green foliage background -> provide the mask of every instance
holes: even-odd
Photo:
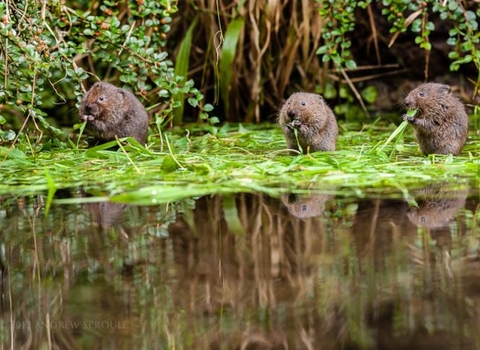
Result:
[[[25,137],[40,136],[46,129],[55,136],[60,136],[64,133],[55,126],[56,122],[77,123],[76,106],[83,94],[95,80],[106,80],[134,91],[148,107],[149,112],[160,124],[171,117],[171,111],[184,103],[174,97],[180,95],[192,99],[197,106],[203,97],[192,81],[174,72],[174,67],[165,48],[166,36],[170,29],[171,16],[178,10],[174,2],[168,0],[158,1],[25,1],[0,3],[1,72],[0,99],[1,108],[0,124],[10,123],[12,127],[6,127],[0,135],[1,139],[11,141],[17,136]],[[56,119],[45,119],[50,114],[55,115]],[[12,130],[21,130],[17,134]]]
[[[120,1],[21,0],[0,2],[0,141],[7,143],[19,138],[24,143],[40,142],[46,130],[50,135],[47,139],[59,142],[77,122],[77,106],[85,90],[96,80],[106,80],[131,90],[145,103],[158,133],[166,125],[179,124],[186,120],[206,120],[212,125],[220,120],[249,122],[272,121],[285,97],[297,90],[315,91],[352,104],[358,103],[366,111],[365,103],[375,102],[377,93],[363,83],[369,79],[368,66],[387,68],[385,57],[401,38],[409,41],[410,48],[418,47],[423,53],[424,79],[436,78],[428,74],[434,33],[449,46],[450,72],[456,72],[464,68],[465,79],[472,88],[471,101],[478,106],[478,90],[480,83],[480,58],[478,22],[480,8],[476,2],[449,0],[404,1],[308,0],[259,1],[201,0],[126,0]],[[357,47],[359,28],[366,21],[374,53],[371,58]],[[403,57],[398,57],[398,63],[401,67]],[[345,112],[339,107],[336,112]],[[219,115],[219,119],[208,114]]]

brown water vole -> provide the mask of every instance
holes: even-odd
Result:
[[[297,92],[290,96],[281,108],[278,122],[282,128],[285,135],[288,149],[299,150],[299,144],[304,153],[318,151],[334,151],[336,147],[336,142],[338,134],[338,128],[336,119],[332,111],[326,104],[322,96],[314,93]],[[295,130],[297,131],[298,143],[295,134]]]
[[[149,119],[145,108],[139,100],[130,92],[105,82],[96,82],[84,96],[81,103],[80,110],[80,120],[87,121],[86,130],[94,136],[98,141],[107,141],[114,140],[116,135],[118,138],[127,137],[134,137],[140,144],[145,144],[148,130]]]
[[[457,155],[461,153],[462,149],[466,142],[468,134],[468,117],[465,111],[464,105],[452,94],[449,85],[434,83],[425,83],[412,90],[407,96],[404,101],[405,105],[408,109],[417,109],[414,116],[403,115],[402,118],[410,123],[414,128],[414,133],[419,145],[421,153],[425,155],[430,154],[450,154]]]

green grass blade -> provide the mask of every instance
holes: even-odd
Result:
[[[237,44],[244,25],[244,18],[238,18],[229,23],[226,30],[222,50],[220,64],[220,94],[224,103],[225,109],[225,115],[229,115],[229,89],[231,77],[231,66],[235,56]]]
[[[188,73],[191,48],[193,33],[193,31],[198,21],[198,17],[196,17],[190,26],[179,48],[179,51],[176,59],[175,70],[175,75],[184,77],[184,82],[186,82]],[[179,107],[173,110],[173,122],[177,125],[181,124],[183,118],[185,98],[185,92],[179,92],[173,96],[174,101],[180,101],[181,103]]]
[[[382,145],[377,149],[377,153],[381,152],[393,139],[402,134],[409,123],[407,121],[403,121],[392,133],[383,145]]]
[[[47,217],[49,212],[54,195],[57,189],[55,183],[47,169],[44,170],[47,185],[48,189],[47,198],[45,205],[45,207],[44,216]]]

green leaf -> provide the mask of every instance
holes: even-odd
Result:
[[[475,12],[469,10],[464,12],[466,13],[464,14],[467,21],[474,21],[476,20],[476,16]]]
[[[198,105],[198,100],[195,98],[192,97],[188,98],[188,103],[193,107],[197,107]]]
[[[458,34],[458,30],[455,28],[453,28],[449,30],[449,36],[452,37],[456,36]]]
[[[424,50],[430,51],[431,49],[431,43],[429,42],[423,42],[420,46],[420,47],[426,49]]]
[[[455,11],[459,6],[457,2],[455,1],[448,1],[448,9],[451,11]]]
[[[236,234],[241,235],[245,234],[244,228],[239,218],[239,214],[235,200],[235,197],[231,194],[225,194],[222,199],[223,209],[225,221],[227,222],[229,230]]]
[[[324,46],[321,46],[317,49],[316,54],[318,55],[325,54],[327,51],[328,53],[329,47],[326,45],[322,45]]]
[[[213,111],[214,107],[213,105],[209,104],[205,104],[203,108],[203,109],[205,112],[209,112]]]
[[[174,71],[176,75],[186,78],[188,73],[190,55],[193,35],[193,31],[198,21],[198,17],[195,17],[194,21],[191,23],[189,28],[180,46]],[[184,108],[185,98],[185,92],[178,92],[172,96],[174,101],[180,101],[181,105],[173,111],[173,122],[176,124],[180,124],[183,119]],[[195,107],[190,101],[189,101],[191,105]]]
[[[57,189],[53,180],[50,174],[47,169],[44,169],[45,176],[48,189],[47,199],[45,205],[45,207],[44,216],[47,217],[49,212],[54,195]]]
[[[447,44],[451,46],[455,46],[456,45],[457,39],[454,37],[449,37],[451,38],[447,39]]]
[[[460,47],[462,52],[467,52],[472,50],[473,49],[473,45],[472,43],[467,41],[467,42],[462,43]]]
[[[407,110],[406,115],[409,117],[414,117],[418,111],[418,109],[416,108],[411,109]]]
[[[451,51],[448,55],[450,59],[457,59],[459,56],[459,54],[455,51]]]
[[[169,155],[167,155],[164,159],[161,166],[161,170],[167,173],[173,172],[174,171],[178,169],[179,167],[177,163],[173,157]]]
[[[403,121],[392,133],[383,145],[377,149],[377,154],[383,150],[387,144],[400,135],[401,135],[404,133],[405,129],[409,123],[407,122],[409,121]]]
[[[346,68],[351,69],[357,69],[357,66],[355,61],[353,60],[346,60],[345,63]]]
[[[214,117],[216,116],[209,118],[210,124],[216,124],[220,122],[221,121],[217,118],[219,117]]]
[[[367,102],[371,104],[374,103],[377,98],[378,92],[375,86],[369,86],[361,91],[361,95],[363,99]]]
[[[229,115],[229,97],[231,74],[231,67],[235,57],[236,53],[237,44],[244,26],[244,17],[239,17],[230,22],[226,30],[222,48],[219,69],[220,94],[221,94],[224,105],[225,114]]]

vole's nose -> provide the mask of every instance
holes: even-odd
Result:
[[[98,105],[94,104],[85,104],[82,108],[84,116],[85,115],[93,115],[98,114],[99,110]]]
[[[407,98],[404,99],[404,104],[407,109],[414,107],[415,104],[413,100],[412,99],[407,97]]]
[[[83,110],[84,114],[91,114],[92,110],[91,112],[91,106],[89,105],[85,105],[84,107],[83,105]]]
[[[289,119],[295,119],[297,115],[296,111],[295,110],[291,110],[291,109],[287,111],[287,115]]]

